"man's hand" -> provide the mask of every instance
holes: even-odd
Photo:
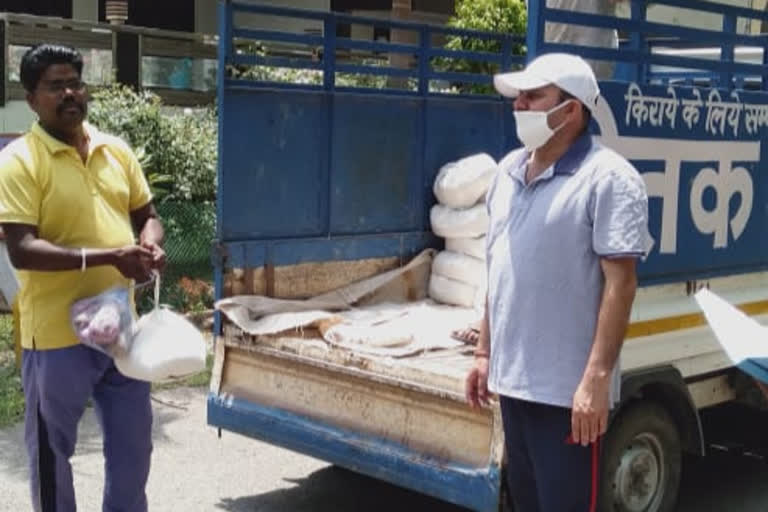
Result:
[[[166,264],[166,254],[163,248],[158,244],[154,242],[150,241],[143,241],[141,244],[142,247],[150,251],[152,255],[152,259],[150,265],[150,269],[155,270],[162,271]]]
[[[152,266],[153,254],[150,250],[144,247],[136,245],[121,248],[114,251],[114,259],[113,264],[121,273],[124,277],[141,282],[149,280]]]
[[[488,380],[489,361],[487,356],[476,356],[474,365],[467,376],[465,383],[465,393],[466,399],[470,406],[474,408],[489,404],[489,396],[487,384]]]
[[[611,375],[592,377],[585,375],[574,394],[572,410],[572,438],[575,443],[584,446],[594,442],[606,432],[609,408],[609,399]]]

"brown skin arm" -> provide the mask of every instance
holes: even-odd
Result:
[[[13,223],[3,223],[2,227],[4,232],[11,262],[15,268],[21,270],[44,271],[57,271],[80,270],[82,263],[81,248],[61,247],[39,237],[37,227],[33,225]],[[92,267],[106,265],[113,265],[127,278],[139,280],[144,280],[148,278],[152,252],[144,247],[132,245],[114,249],[100,249],[86,248],[86,267]]]
[[[488,380],[490,348],[490,340],[487,299],[485,304],[484,313],[480,328],[478,341],[475,350],[475,363],[465,379],[465,396],[467,401],[472,408],[480,407],[489,403]]]
[[[132,224],[134,229],[139,235],[139,245],[152,252],[152,268],[160,270],[165,266],[166,260],[166,255],[162,247],[164,242],[164,229],[158,217],[157,212],[151,201],[144,206],[135,210],[130,213]]]
[[[610,395],[611,377],[619,355],[627,328],[632,305],[637,287],[636,262],[635,258],[620,258],[612,259],[602,258],[601,265],[605,280],[593,344],[582,379],[574,395],[572,413],[572,440],[585,446],[596,441],[599,436],[605,433],[610,405]]]

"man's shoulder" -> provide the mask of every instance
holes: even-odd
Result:
[[[510,166],[516,165],[522,159],[526,152],[525,147],[521,147],[511,151],[504,156],[499,162],[498,166],[500,170],[509,170]]]
[[[0,172],[6,171],[19,166],[28,167],[34,167],[35,155],[37,154],[35,137],[32,133],[27,132],[8,143],[4,148],[0,149]]]
[[[487,198],[493,195],[500,177],[511,172],[513,168],[519,165],[519,161],[525,156],[525,148],[519,148],[509,152],[497,163],[497,170],[492,179],[487,194]]]
[[[593,141],[593,148],[589,159],[595,171],[596,177],[600,178],[609,175],[613,175],[630,179],[640,178],[640,173],[626,158],[614,150],[604,145],[598,141]]]

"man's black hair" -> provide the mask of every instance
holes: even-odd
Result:
[[[80,76],[82,75],[83,61],[81,54],[73,48],[68,46],[49,44],[40,44],[28,50],[22,57],[20,69],[20,80],[26,91],[32,93],[36,88],[43,74],[49,66],[57,64],[68,64],[72,65]]]

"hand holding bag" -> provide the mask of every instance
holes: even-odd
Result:
[[[154,295],[154,310],[144,315],[137,321],[130,349],[127,353],[114,358],[117,369],[125,376],[140,380],[155,382],[188,375],[201,371],[205,368],[206,344],[202,333],[185,317],[159,304],[160,278],[156,275]]]

